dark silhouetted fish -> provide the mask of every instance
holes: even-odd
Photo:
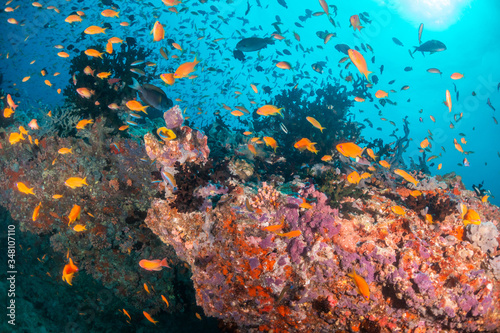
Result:
[[[143,101],[150,106],[160,111],[165,111],[173,106],[173,102],[167,97],[165,92],[161,89],[153,85],[145,84],[142,87],[135,78],[132,78],[133,82],[130,86],[133,89],[137,90],[142,101]],[[151,118],[161,117],[163,112],[150,112],[153,110],[148,110],[148,116]]]
[[[492,105],[490,101],[490,98],[487,99],[487,104],[489,107],[493,109],[493,111],[497,111],[496,110]]]
[[[416,45],[414,52],[413,50],[413,54],[414,53],[418,51],[422,53],[424,56],[424,52],[428,52],[431,54],[438,52],[444,51],[447,49],[444,43],[441,42],[436,40],[430,40],[417,47]]]
[[[269,94],[271,94],[272,90],[270,86],[263,86],[262,88],[264,92],[264,93]]]
[[[243,61],[245,60],[245,56],[243,52],[239,50],[234,50],[233,53],[234,58],[238,60]]]
[[[260,50],[267,47],[268,44],[274,44],[274,39],[272,38],[264,38],[253,37],[249,38],[245,38],[238,42],[236,46],[237,49],[243,52],[252,52]]]
[[[348,55],[348,51],[350,48],[348,45],[344,44],[337,44],[335,47],[336,50],[340,52],[346,54],[344,55]]]
[[[404,46],[402,42],[398,39],[394,37],[392,39],[395,44],[400,46]]]
[[[277,2],[282,6],[286,8],[288,8],[287,5],[287,3],[283,0],[278,0]]]
[[[413,70],[413,68],[408,66],[409,67],[405,67],[404,70],[404,71],[408,72]]]
[[[132,37],[126,37],[126,43],[131,46],[136,45],[136,39]]]
[[[247,9],[245,13],[245,16],[249,13],[251,6],[248,0],[247,2]]]
[[[315,62],[317,63],[312,64],[312,69],[317,72],[321,74],[323,73],[323,69],[326,64],[326,62]]]

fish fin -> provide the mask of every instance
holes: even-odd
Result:
[[[141,87],[137,80],[134,78],[132,78],[133,82],[131,86],[130,84],[129,87],[135,90],[139,90],[140,92],[141,88]]]
[[[168,262],[167,264],[167,260],[165,257],[161,262],[161,266],[165,267],[169,267]]]
[[[270,37],[266,38],[266,43],[269,44],[273,44],[275,43],[275,39],[273,37]]]

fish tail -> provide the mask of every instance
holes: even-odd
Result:
[[[273,44],[275,43],[275,39],[273,37],[270,37],[266,38],[266,43],[269,44]]]
[[[358,27],[358,31],[362,31],[360,30],[364,28],[365,27],[360,25]]]
[[[279,108],[277,111],[282,117],[283,118],[284,118],[283,113],[282,115],[281,110],[285,108]]]
[[[160,265],[161,263],[161,266],[165,267],[169,267],[168,262],[167,264],[167,259],[165,258],[161,261]]]
[[[131,86],[130,84],[129,87],[135,90],[139,90],[140,92],[141,88],[141,87],[137,80],[134,78],[132,78],[133,82]]]

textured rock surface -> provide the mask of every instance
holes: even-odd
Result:
[[[258,201],[257,187],[241,186],[221,198],[216,206],[200,212],[181,214],[170,207],[171,198],[154,200],[145,223],[166,243],[173,246],[179,257],[191,266],[197,301],[207,315],[221,318],[228,324],[236,324],[241,332],[265,330],[304,332],[329,332],[335,329],[352,331],[374,329],[379,332],[408,331],[492,331],[500,329],[500,282],[495,278],[490,258],[482,249],[463,239],[464,229],[460,214],[455,209],[442,222],[431,224],[425,221],[420,212],[407,209],[404,217],[393,213],[391,207],[404,198],[395,193],[407,193],[403,187],[392,192],[370,189],[371,200],[343,198],[364,212],[347,218],[326,205],[326,195],[297,181],[283,186],[294,191],[295,197],[281,193],[272,196],[273,200]],[[496,227],[500,219],[499,208],[482,202],[469,191],[462,191],[461,196],[453,195],[453,199],[464,201]],[[347,274],[353,269],[367,281],[370,291],[370,299],[366,300],[360,295],[353,281]],[[432,195],[447,198],[451,193],[441,190],[423,191],[424,196]],[[300,229],[301,235],[290,238],[277,234]],[[276,233],[264,229],[282,223],[284,227]],[[312,205],[311,209],[299,208],[302,198]],[[498,253],[498,246],[491,254]]]

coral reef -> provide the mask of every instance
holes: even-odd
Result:
[[[183,300],[174,294],[174,279],[184,275],[186,280],[188,273],[174,275],[170,269],[155,275],[140,269],[137,263],[144,258],[169,258],[171,267],[175,267],[177,260],[171,248],[164,247],[157,237],[142,225],[151,200],[161,189],[161,185],[153,183],[155,168],[148,160],[143,147],[139,142],[109,135],[114,130],[105,126],[105,121],[98,118],[92,126],[79,132],[77,137],[66,137],[48,136],[40,140],[38,145],[29,143],[27,139],[15,145],[10,145],[6,134],[0,133],[1,158],[0,163],[0,203],[9,210],[20,231],[32,233],[50,241],[50,249],[58,258],[50,263],[51,273],[57,281],[63,283],[60,276],[64,265],[63,260],[68,252],[80,269],[73,281],[74,286],[79,284],[81,278],[87,274],[109,289],[129,307],[174,311],[182,310],[189,303],[188,299]],[[136,292],[145,283],[168,295],[171,307],[167,310],[161,297],[152,297],[143,290]],[[72,189],[65,185],[65,180],[71,177],[85,177],[88,186]],[[69,225],[68,215],[75,204],[82,207],[80,219]],[[15,186],[20,181],[33,189],[35,195],[22,194]],[[77,233],[72,227],[76,224],[84,225],[87,229]],[[58,151],[62,148],[71,148],[72,153],[62,155]],[[41,204],[37,219],[32,218],[35,208]],[[30,135],[37,139],[37,131],[30,131]]]
[[[479,225],[472,224],[467,226],[465,230],[465,239],[469,241],[473,244],[480,248],[485,253],[493,253],[497,248],[499,244],[497,240],[499,232],[497,228],[493,223],[489,222],[483,222]]]
[[[171,207],[175,197],[154,198],[146,220],[147,226],[165,242],[173,246],[179,257],[190,265],[198,303],[208,315],[220,318],[235,331],[246,332],[270,331],[315,332],[338,330],[351,331],[368,330],[376,332],[410,331],[492,331],[500,328],[500,283],[496,277],[497,269],[487,253],[500,251],[497,245],[490,241],[487,249],[469,242],[463,234],[462,218],[456,209],[448,210],[448,205],[432,207],[446,211],[442,221],[432,224],[426,221],[419,212],[409,209],[404,216],[395,214],[390,208],[405,201],[399,194],[411,191],[400,187],[391,190],[368,187],[369,196],[362,199],[346,195],[343,199],[359,210],[354,219],[328,205],[329,198],[313,185],[297,179],[276,189],[267,184],[254,187],[246,183],[223,195],[216,205],[195,212],[183,213]],[[467,201],[482,215],[488,213],[492,228],[497,228],[500,218],[499,208],[480,201],[469,191],[462,191]],[[354,270],[367,282],[370,294],[368,301],[359,293],[356,284],[348,275]],[[442,203],[455,194],[445,190],[424,192],[427,198]],[[267,198],[267,205],[253,205],[256,197]],[[304,200],[312,206],[301,208]]]

